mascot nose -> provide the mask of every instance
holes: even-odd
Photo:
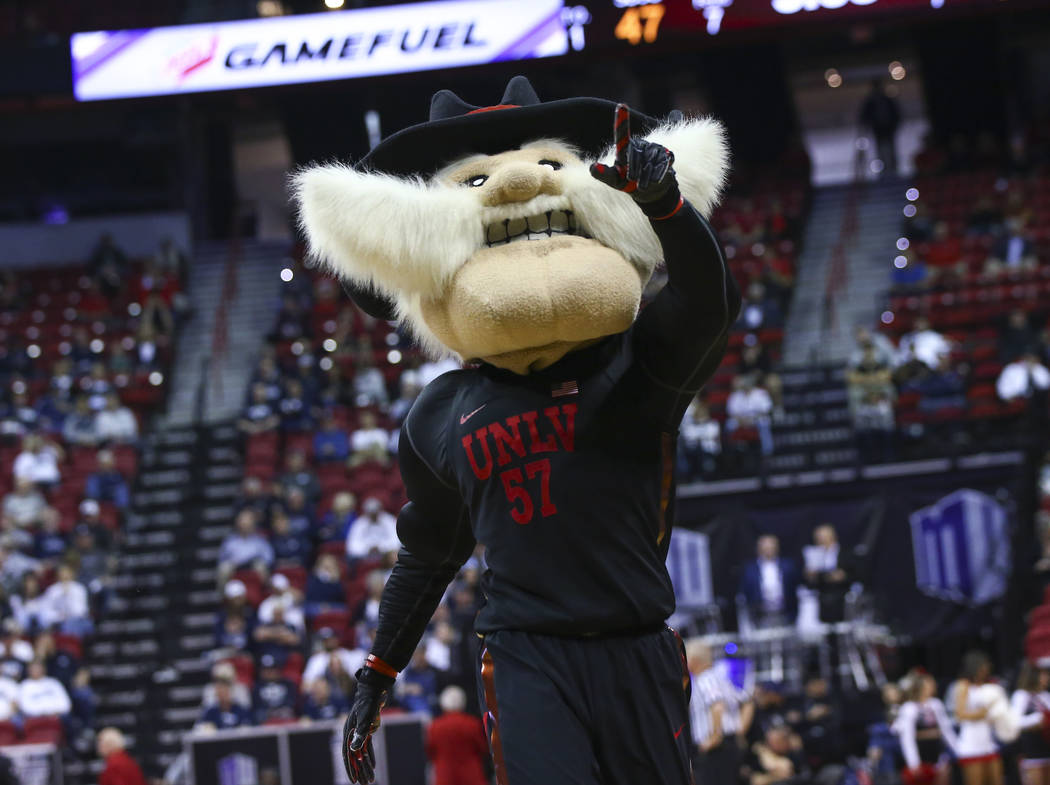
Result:
[[[489,189],[487,203],[491,205],[513,202],[526,202],[541,193],[555,193],[557,189],[547,167],[530,164],[506,166],[494,176],[493,188]]]

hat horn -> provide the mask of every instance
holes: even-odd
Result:
[[[450,90],[441,90],[434,94],[431,101],[429,118],[431,122],[464,115],[478,108],[464,101]]]
[[[500,104],[507,105],[526,106],[541,103],[534,89],[529,81],[525,76],[517,75],[509,81]]]

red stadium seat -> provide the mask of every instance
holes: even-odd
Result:
[[[343,610],[326,610],[314,617],[311,623],[311,628],[316,631],[326,627],[332,628],[337,634],[342,635],[350,625],[351,621],[351,617],[349,611]]]
[[[239,570],[233,574],[233,578],[240,581],[245,585],[246,591],[245,597],[247,602],[253,606],[258,606],[263,598],[263,594],[262,577],[254,570],[248,569],[246,570]]]
[[[59,717],[51,716],[44,717],[29,717],[24,720],[24,743],[50,743],[60,747],[64,741],[63,727]]]
[[[229,663],[233,666],[237,681],[249,687],[254,684],[254,673],[255,671],[254,662],[251,656],[245,654],[241,654],[224,661]]]
[[[300,591],[304,591],[308,580],[308,571],[303,567],[295,566],[277,568],[273,573],[285,575],[292,587]]]
[[[19,729],[15,724],[9,721],[0,722],[0,746],[10,746],[18,743],[19,739]]]
[[[55,633],[54,638],[56,648],[61,651],[65,651],[79,660],[83,658],[83,646],[81,638],[77,636],[63,633]]]

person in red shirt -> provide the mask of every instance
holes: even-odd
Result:
[[[146,785],[146,781],[139,765],[129,756],[125,750],[126,743],[123,735],[117,728],[108,727],[101,730],[98,734],[96,744],[98,755],[105,762],[105,766],[99,777],[99,785]]]
[[[426,744],[426,753],[434,768],[434,785],[488,785],[489,780],[485,772],[485,761],[489,752],[482,722],[478,717],[465,713],[466,697],[465,692],[457,686],[448,686],[442,692],[439,700],[443,713],[430,723]]]

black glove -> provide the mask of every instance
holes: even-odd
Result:
[[[380,712],[386,702],[389,689],[395,680],[367,667],[359,669],[355,675],[357,685],[352,706],[344,724],[342,750],[344,766],[351,782],[366,785],[373,782],[375,777],[375,758],[372,735],[380,726]]]
[[[629,110],[625,104],[618,104],[615,111],[614,124],[614,139],[616,154],[613,166],[598,163],[592,164],[590,170],[595,178],[612,187],[630,194],[646,213],[652,216],[665,215],[676,208],[681,198],[673,167],[674,155],[670,150],[657,143],[630,137]]]

